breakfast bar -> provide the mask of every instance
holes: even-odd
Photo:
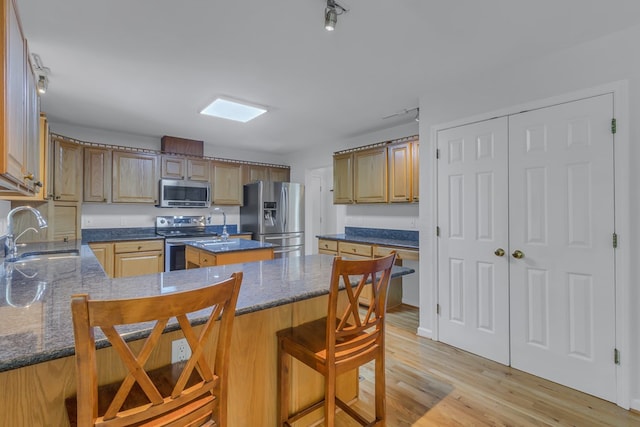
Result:
[[[56,250],[55,254],[32,255],[14,262],[4,262],[0,267],[0,290],[5,299],[0,303],[0,368],[2,425],[68,425],[63,399],[75,393],[74,342],[70,310],[71,295],[84,292],[97,299],[132,298],[188,290],[208,285],[229,277],[234,271],[243,271],[244,277],[237,305],[231,348],[229,411],[231,426],[274,425],[276,414],[276,331],[321,317],[326,314],[329,279],[333,257],[326,254],[186,270],[128,278],[109,279],[104,273],[99,263],[88,246],[72,242],[47,245],[46,250]],[[292,385],[296,398],[292,405],[299,407],[322,392],[322,380],[311,376],[301,368],[294,368]],[[124,369],[113,365],[113,353],[96,331],[96,345],[101,349],[98,353],[98,364],[109,369],[99,380],[102,384],[123,378]],[[164,333],[159,352],[150,358],[148,365],[161,366],[170,363],[171,341],[180,337],[171,323]],[[355,399],[358,393],[356,372],[344,377],[340,390],[345,399]],[[143,339],[150,329],[124,329],[119,331],[128,342]],[[414,272],[408,268],[394,267],[393,275],[398,276]],[[190,319],[194,325],[202,319],[197,316]]]

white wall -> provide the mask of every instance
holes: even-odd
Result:
[[[620,80],[627,80],[629,84],[629,117],[634,119],[629,122],[630,164],[634,165],[640,163],[640,149],[638,145],[640,134],[640,62],[637,43],[640,38],[640,25],[530,62],[514,64],[510,67],[484,73],[466,81],[458,81],[451,85],[442,85],[421,93],[420,112],[421,156],[422,172],[435,162],[429,159],[433,152],[432,143],[429,139],[431,126],[532,101],[585,89]],[[630,272],[631,303],[632,311],[629,326],[632,342],[628,354],[622,354],[622,360],[631,369],[631,407],[640,410],[640,312],[640,291],[637,285],[640,278],[640,263],[634,262],[640,254],[640,227],[632,220],[640,217],[640,169],[631,166],[629,180],[631,190],[628,215],[632,219],[630,235],[619,237],[626,240],[633,266]],[[434,232],[429,225],[435,223],[432,217],[435,188],[432,173],[421,173],[420,239],[421,249],[420,267],[424,271],[435,271],[435,252],[426,252],[434,238]],[[429,297],[434,289],[426,274],[421,276],[421,329],[430,330],[434,327],[432,320],[435,302]]]

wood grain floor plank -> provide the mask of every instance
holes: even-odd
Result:
[[[534,426],[625,427],[640,426],[640,414],[624,410],[614,404],[468,353],[445,344],[416,336],[415,332],[418,326],[418,308],[401,306],[388,311],[386,353],[388,427],[477,426]],[[371,417],[373,411],[373,363],[360,369],[360,399],[355,405]],[[347,427],[359,425],[340,412],[337,417],[337,425]]]

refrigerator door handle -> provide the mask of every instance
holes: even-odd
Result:
[[[284,222],[283,227],[283,231],[287,230],[287,224],[289,209],[290,209],[289,202],[288,191],[287,187],[283,185],[283,189],[285,202],[286,209],[282,212],[284,212],[284,216],[283,220]]]

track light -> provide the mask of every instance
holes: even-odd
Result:
[[[47,90],[48,86],[48,77],[45,75],[39,75],[38,78],[36,85],[38,93],[43,94],[45,94]]]
[[[327,5],[325,9],[325,29],[328,31],[334,31],[337,23],[337,16],[342,14],[348,12],[348,10],[338,4],[333,0],[327,0]]]
[[[48,81],[49,83],[48,75],[50,74],[50,70],[48,67],[44,67],[40,58],[39,55],[34,53],[32,54],[33,64],[33,70],[37,77],[36,87],[39,94],[45,94],[48,88]]]

